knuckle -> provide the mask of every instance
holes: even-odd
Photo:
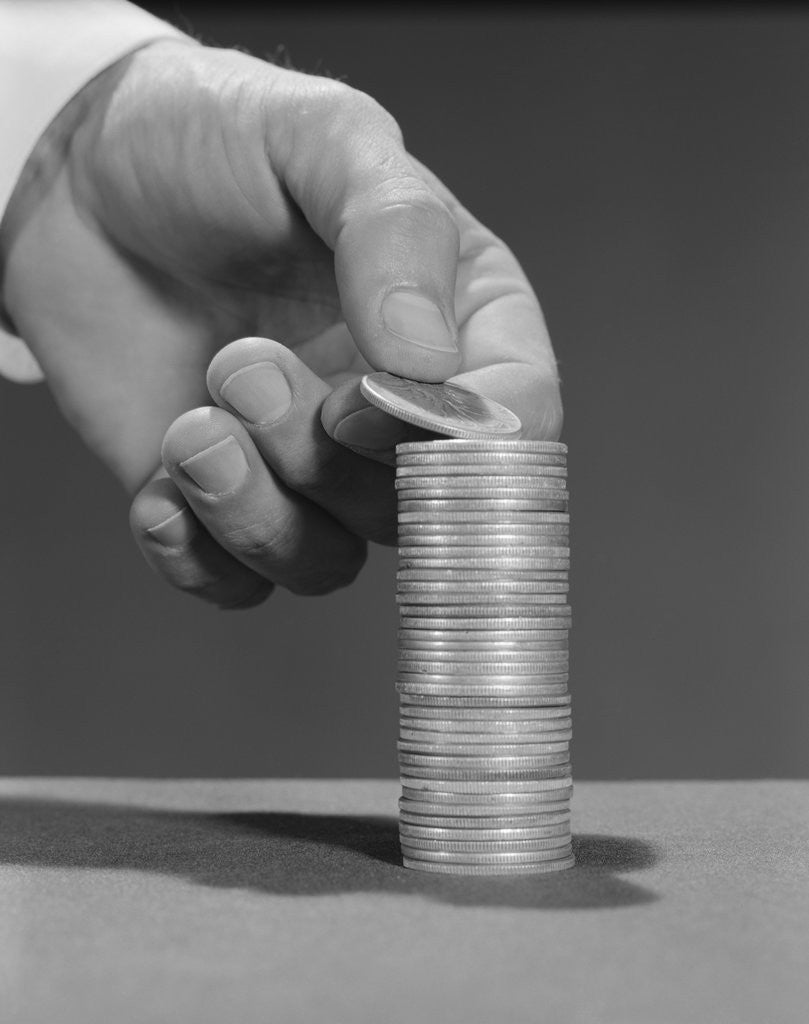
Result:
[[[323,78],[309,80],[304,88],[298,90],[295,100],[295,135],[318,139],[319,143],[336,152],[355,146],[358,136],[363,138],[386,137],[401,146],[403,141],[401,130],[395,118],[378,102],[368,94],[338,81]]]
[[[421,181],[410,175],[386,180],[383,185],[384,193],[380,198],[379,209],[395,216],[395,230],[408,237],[429,237],[446,239],[448,244],[457,252],[460,247],[460,232],[455,219],[446,204]]]
[[[353,126],[373,127],[377,130],[385,130],[401,138],[401,131],[395,119],[380,103],[367,93],[341,82],[327,80],[321,87],[319,99],[324,114],[331,120],[337,119],[344,125],[347,120]]]
[[[279,513],[276,509],[272,515],[230,529],[222,535],[223,543],[257,572],[296,594],[312,596],[326,594],[349,584],[354,580],[365,562],[367,544],[361,539],[350,534],[328,543],[324,537],[316,537],[304,528],[294,511]]]
[[[357,90],[351,90],[352,95],[349,100],[352,117],[362,124],[372,126],[376,131],[381,132],[393,138],[400,143],[404,142],[401,128],[394,116],[376,100],[367,93]]]
[[[251,561],[272,567],[277,563],[283,562],[286,552],[295,547],[294,538],[295,531],[291,518],[275,511],[259,518],[253,518],[225,528],[221,533],[225,545]]]

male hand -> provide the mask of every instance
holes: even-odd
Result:
[[[322,593],[351,582],[364,561],[367,541],[395,541],[395,504],[390,457],[394,444],[408,437],[409,428],[366,404],[357,387],[362,374],[373,368],[428,382],[449,379],[510,406],[523,421],[525,438],[555,439],[561,427],[561,408],[554,357],[538,302],[518,263],[503,243],[474,219],[433,175],[406,152],[395,120],[368,96],[337,82],[289,71],[236,52],[166,41],[147,46],[98,77],[62,113],[38,146],[8,208],[0,248],[4,262],[3,309],[31,347],[66,417],[133,494],[131,528],[149,563],[172,584],[229,608],[256,604],[278,584],[300,594]]]

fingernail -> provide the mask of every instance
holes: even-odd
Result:
[[[345,445],[375,451],[391,448],[406,438],[408,426],[373,407],[369,407],[352,413],[339,422],[334,431],[334,439]]]
[[[195,519],[188,508],[181,508],[170,515],[163,521],[151,527],[147,528],[146,532],[154,539],[161,544],[168,547],[181,546],[187,543],[196,531]]]
[[[234,490],[245,480],[249,467],[244,453],[234,436],[230,436],[180,463],[181,468],[192,478],[203,491],[213,495],[226,493]]]
[[[418,346],[438,351],[458,352],[456,340],[437,305],[426,297],[414,292],[400,290],[389,293],[384,300],[382,307],[382,316],[387,330],[401,338]]]
[[[292,394],[283,372],[273,362],[265,361],[243,367],[228,377],[220,388],[220,394],[234,409],[246,419],[257,424],[263,425],[271,423],[281,418],[291,406]]]

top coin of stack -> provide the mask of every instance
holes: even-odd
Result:
[[[397,590],[400,618],[397,688],[400,694],[400,839],[406,867],[455,874],[502,874],[555,871],[573,865],[570,829],[571,770],[568,751],[572,730],[568,675],[568,633],[572,619],[568,602],[569,535],[566,448],[562,443],[519,441],[520,421],[506,408],[452,384],[428,385],[378,373],[362,379],[364,397],[383,410],[417,426],[465,440],[435,440],[397,446],[400,569]]]

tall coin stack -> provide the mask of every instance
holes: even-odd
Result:
[[[571,611],[568,601],[569,537],[566,445],[551,442],[447,439],[399,445],[397,451],[399,558],[397,594],[400,616],[397,686],[400,696],[400,837],[405,866],[425,871],[470,875],[533,873],[559,870],[573,865],[570,825],[571,770],[569,747],[572,734],[571,701],[567,686]]]

